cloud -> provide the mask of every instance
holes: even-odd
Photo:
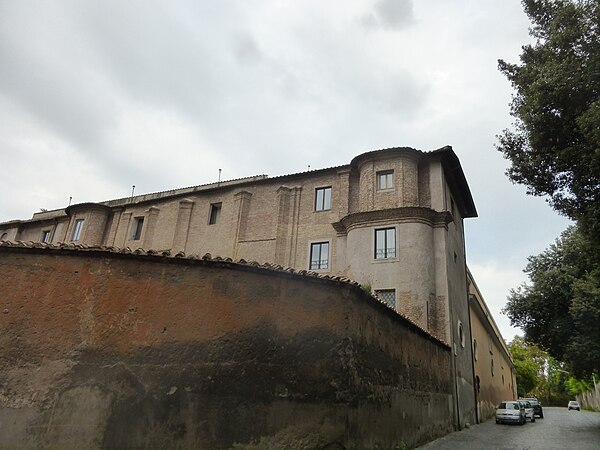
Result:
[[[243,65],[249,65],[258,63],[264,58],[255,39],[251,34],[239,32],[235,36],[233,46],[233,52],[238,62]]]
[[[527,281],[526,275],[521,271],[511,268],[503,266],[492,260],[489,260],[483,264],[473,263],[469,263],[469,268],[482,295],[496,322],[504,339],[508,342],[517,334],[524,335],[521,329],[511,326],[509,319],[502,311],[506,303],[510,287],[515,288]]]
[[[413,9],[413,4],[412,0],[378,0],[374,5],[372,11],[364,14],[361,18],[363,25],[369,28],[380,28],[397,31],[402,30],[413,24],[415,21]]]
[[[61,9],[42,2],[35,5],[27,2],[17,2],[10,8],[4,8],[0,31],[0,59],[2,66],[0,73],[0,93],[11,99],[54,130],[85,151],[91,142],[101,146],[105,130],[114,124],[111,113],[112,96],[103,95],[107,88],[105,80],[88,63],[85,52],[67,18],[61,15]]]
[[[500,2],[376,0],[278,2],[274,0],[247,2],[225,0],[217,2],[140,0],[57,0],[51,3],[37,0],[0,1],[0,159],[10,170],[0,170],[0,220],[30,217],[34,209],[63,207],[72,195],[75,201],[97,201],[128,195],[134,183],[138,193],[212,182],[221,168],[223,180],[262,173],[277,175],[347,163],[360,152],[403,144],[429,151],[450,143],[459,155],[480,215],[465,224],[469,264],[486,299],[498,313],[510,288],[516,286],[528,255],[540,253],[568,224],[538,198],[527,197],[521,187],[510,184],[504,175],[506,163],[494,148],[495,135],[512,122],[508,114],[511,88],[495,67],[498,58],[516,62],[522,44],[528,42],[527,19],[518,0]],[[506,316],[496,317],[502,328]]]

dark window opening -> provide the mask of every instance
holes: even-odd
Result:
[[[210,205],[209,225],[216,224],[218,221],[220,216],[222,205],[222,203],[215,203]]]
[[[132,238],[134,240],[140,240],[143,228],[144,221],[144,217],[139,217],[135,219],[134,230]]]

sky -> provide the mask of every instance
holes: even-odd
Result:
[[[501,312],[510,290],[528,280],[523,272],[528,256],[542,252],[570,223],[556,214],[542,198],[527,196],[525,187],[512,184],[504,174],[509,164],[496,149],[497,135],[514,123],[508,112],[513,89],[497,68],[497,59],[518,63],[521,46],[531,41],[528,21],[518,0],[204,0],[143,1],[101,0],[0,0],[0,221],[30,218],[35,210],[62,208],[72,203],[106,200],[130,195],[134,184],[136,194],[216,182],[220,168],[223,180],[261,174],[275,176],[347,164],[357,154],[381,148],[408,146],[428,152],[450,144],[460,159],[480,217],[464,221],[468,265],[506,341],[520,333]]]

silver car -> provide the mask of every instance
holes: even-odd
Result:
[[[530,402],[526,400],[520,399],[518,400],[522,407],[525,409],[526,419],[528,419],[532,422],[535,422],[535,418],[534,409]]]
[[[518,401],[502,401],[496,410],[496,423],[517,423],[521,425],[526,424],[526,419],[525,410]]]

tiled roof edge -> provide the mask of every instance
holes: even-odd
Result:
[[[91,246],[83,244],[65,243],[48,243],[1,240],[0,245],[0,250],[4,248],[22,250],[32,250],[103,254],[109,254],[119,256],[129,256],[172,261],[202,262],[203,264],[232,266],[237,268],[281,273],[295,277],[314,279],[348,285],[355,289],[359,289],[365,297],[377,302],[379,305],[400,318],[429,339],[449,349],[450,345],[421,327],[406,316],[396,311],[380,300],[377,296],[371,295],[362,290],[360,283],[343,276],[319,274],[313,271],[300,269],[300,270],[271,263],[260,263],[256,261],[248,261],[244,259],[234,260],[228,257],[224,258],[207,253],[202,256],[194,254],[187,255],[182,251],[173,254],[170,250],[159,251],[150,249],[146,250],[141,248],[133,250],[128,247],[122,248],[110,246]]]

